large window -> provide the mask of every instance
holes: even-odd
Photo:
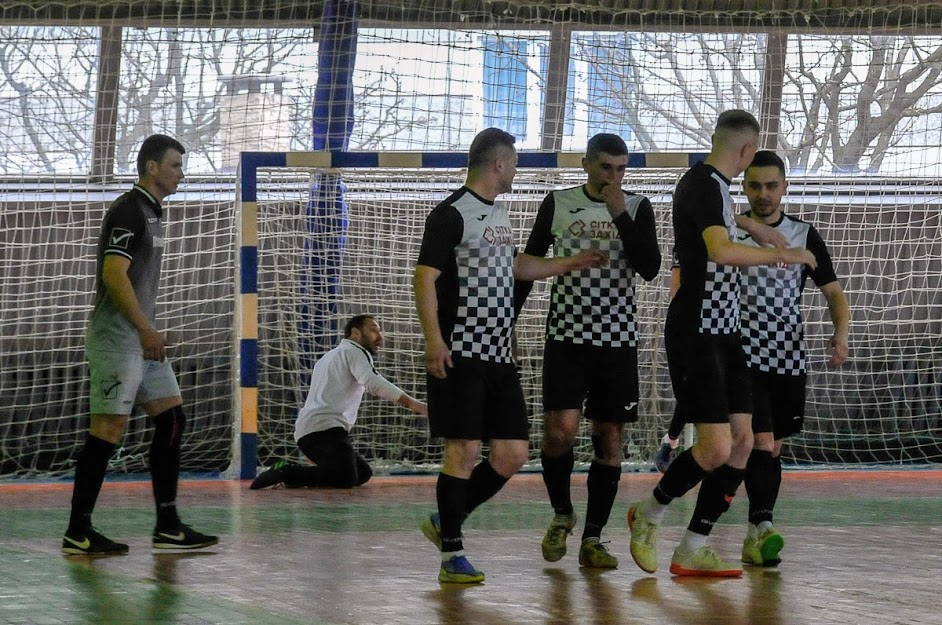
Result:
[[[0,27],[0,136],[3,142],[3,156],[0,160],[0,175],[83,175],[88,172],[93,131],[96,79],[99,55],[99,28],[22,27]]]

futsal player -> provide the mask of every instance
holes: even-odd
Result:
[[[684,405],[697,429],[697,443],[677,456],[649,497],[629,508],[628,520],[631,531],[631,555],[642,571],[655,572],[658,567],[656,540],[658,529],[669,504],[702,482],[691,522],[672,558],[670,571],[677,576],[740,576],[743,569],[721,559],[706,541],[714,524],[729,507],[744,474],[752,445],[750,380],[739,332],[739,267],[785,263],[816,265],[815,255],[803,248],[759,248],[736,243],[733,203],[729,191],[730,181],[747,167],[756,153],[760,128],[754,117],[746,111],[730,110],[719,115],[707,160],[692,167],[680,180],[674,193],[672,213],[675,247],[681,270],[681,285],[669,308],[665,329],[665,340],[672,385],[678,403]]]
[[[138,182],[111,205],[103,220],[98,241],[95,302],[86,333],[86,353],[89,365],[91,418],[87,439],[77,458],[69,524],[61,544],[65,554],[104,555],[128,553],[128,545],[111,540],[93,528],[91,518],[107,469],[108,461],[124,433],[133,407],[140,406],[152,419],[154,430],[149,456],[157,518],[151,544],[158,549],[195,549],[217,544],[217,537],[200,533],[180,521],[176,506],[181,442],[186,423],[179,387],[166,353],[166,340],[155,327],[155,312],[164,242],[164,198],[175,192],[183,177],[183,146],[173,138],[158,134],[146,138],[137,156]]]
[[[373,473],[368,461],[353,448],[349,433],[356,422],[360,405],[365,392],[402,406],[419,415],[427,415],[427,406],[406,393],[379,374],[373,360],[383,342],[382,330],[375,318],[367,314],[358,314],[349,319],[344,328],[344,339],[319,359],[313,368],[309,392],[296,420],[294,438],[298,447],[314,465],[282,462],[259,475],[249,487],[254,490],[272,487],[283,483],[290,488],[305,487],[351,488],[365,484]]]
[[[529,438],[527,410],[517,370],[511,359],[511,337],[514,318],[514,279],[534,280],[601,265],[602,254],[587,250],[573,256],[548,259],[516,253],[514,234],[506,208],[495,200],[498,196],[511,190],[517,162],[514,136],[494,127],[480,132],[471,143],[466,184],[443,201],[428,215],[413,281],[417,310],[425,338],[430,434],[444,438],[444,462],[436,486],[438,512],[423,520],[422,532],[441,552],[440,582],[479,583],[486,575],[472,566],[464,554],[461,527],[468,514],[499,491],[528,458]],[[482,441],[488,441],[490,455],[479,462]]]
[[[635,288],[636,274],[649,281],[657,275],[661,261],[652,206],[648,198],[621,190],[628,161],[628,147],[618,135],[603,133],[590,138],[582,164],[587,176],[585,184],[549,193],[542,202],[524,252],[542,258],[552,246],[554,256],[570,255],[589,248],[603,251],[609,260],[605,266],[589,271],[562,274],[554,280],[546,329],[543,372],[544,433],[541,454],[543,479],[555,514],[541,543],[544,560],[556,562],[567,553],[566,539],[577,523],[569,489],[574,463],[573,448],[583,410],[592,423],[593,456],[587,479],[588,501],[578,560],[586,568],[616,569],[618,561],[600,540],[616,498],[623,457],[624,424],[637,422],[639,398]],[[516,306],[520,309],[533,283],[519,282]]]

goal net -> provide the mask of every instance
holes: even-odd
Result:
[[[411,280],[428,211],[463,182],[464,171],[454,167],[306,166],[313,155],[287,154],[284,166],[259,168],[253,176],[257,232],[257,461],[262,465],[298,456],[292,437],[294,419],[306,396],[312,364],[339,341],[344,322],[356,313],[374,313],[384,328],[385,343],[377,361],[380,372],[412,395],[425,397],[424,346],[413,302]],[[804,464],[898,463],[939,460],[940,380],[936,363],[942,348],[938,307],[939,258],[931,250],[942,242],[939,220],[924,189],[915,185],[803,179],[791,183],[787,211],[815,223],[828,243],[852,307],[851,359],[842,369],[827,369],[825,347],[832,330],[825,300],[810,282],[803,301],[809,352],[810,381],[804,433],[786,444],[784,459]],[[684,168],[630,168],[624,188],[649,196],[654,206],[664,266],[656,280],[638,286],[640,421],[626,430],[626,466],[647,469],[674,405],[664,358],[662,332],[668,301],[667,280],[672,239],[670,195]],[[426,422],[383,400],[366,399],[354,430],[357,448],[381,468],[419,470],[440,462],[441,441],[428,438]],[[531,461],[537,462],[542,433],[540,379],[549,281],[536,285],[516,326],[519,363],[531,421]],[[582,170],[570,167],[529,167],[521,164],[512,192],[500,199],[508,208],[521,247],[545,193],[584,181]],[[587,462],[593,453],[585,423],[575,448],[578,461]],[[344,204],[334,203],[339,188]]]

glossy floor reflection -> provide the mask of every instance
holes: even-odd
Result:
[[[521,475],[467,522],[465,546],[472,561],[489,575],[486,583],[475,587],[447,586],[436,582],[438,556],[416,528],[434,501],[434,477],[380,478],[354,491],[300,490],[250,491],[246,484],[221,481],[184,482],[179,497],[185,520],[201,530],[221,534],[221,545],[206,551],[187,553],[152,552],[149,543],[153,512],[148,482],[106,484],[95,519],[100,530],[131,545],[130,555],[104,558],[63,557],[58,550],[67,515],[70,484],[0,484],[0,624],[375,624],[615,624],[646,623],[760,625],[819,623],[887,624],[896,623],[942,624],[938,608],[938,588],[942,573],[942,471],[787,473],[776,522],[786,539],[782,565],[776,569],[747,569],[741,580],[676,579],[667,572],[670,553],[694,504],[692,495],[673,505],[661,534],[661,571],[646,576],[630,561],[625,513],[628,503],[648,492],[657,476],[625,474],[611,522],[604,537],[621,564],[617,570],[602,572],[580,569],[576,560],[578,532],[571,539],[570,554],[554,565],[541,560],[539,543],[550,514],[539,475]],[[742,496],[715,531],[714,543],[727,558],[739,556],[746,505]],[[584,506],[584,474],[574,484],[580,516]]]

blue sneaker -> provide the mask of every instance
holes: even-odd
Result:
[[[654,462],[658,471],[663,474],[669,467],[677,453],[677,449],[672,447],[667,443],[662,443],[654,456]]]
[[[442,547],[440,515],[436,512],[425,518],[421,525],[421,531],[426,538],[435,545],[439,552],[441,552]]]
[[[465,556],[455,556],[446,561],[443,561],[438,578],[439,582],[444,583],[457,583],[466,584],[483,582],[486,579],[484,573],[474,568],[466,558]]]

